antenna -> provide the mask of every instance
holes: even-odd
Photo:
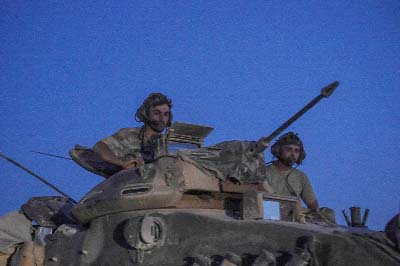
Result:
[[[27,172],[51,188],[56,191],[60,194],[68,198],[71,202],[76,203],[77,203],[75,200],[59,189],[55,186],[50,183],[46,180],[35,173],[29,169],[25,167],[9,157],[5,155],[0,152],[0,157],[1,157],[17,166],[18,167]]]
[[[51,154],[38,151],[30,151],[30,152],[39,154],[53,157],[60,158],[68,160],[72,160],[72,159],[67,157]]]

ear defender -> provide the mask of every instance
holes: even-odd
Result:
[[[146,107],[143,103],[137,110],[135,114],[135,119],[137,122],[141,122],[146,123],[147,120],[148,122],[148,117],[146,113]]]
[[[280,158],[282,153],[282,147],[285,145],[289,145],[294,144],[299,146],[300,148],[300,154],[298,160],[295,162],[300,165],[305,158],[306,156],[306,152],[305,152],[303,144],[297,133],[292,132],[288,132],[280,137],[271,147],[271,154],[277,158]]]
[[[172,101],[166,97],[166,96],[161,93],[151,93],[143,102],[142,104],[137,110],[135,114],[135,119],[137,122],[141,122],[146,123],[149,121],[149,113],[148,113],[150,108],[156,106],[166,104],[170,107],[170,111],[169,119],[166,126],[170,128],[172,121],[172,117],[173,117],[171,109],[172,109]]]

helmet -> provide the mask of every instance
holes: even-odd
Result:
[[[288,132],[280,137],[271,147],[271,151],[272,155],[278,158],[281,158],[283,146],[288,145],[294,144],[299,146],[300,148],[300,154],[298,159],[296,163],[301,164],[304,159],[305,159],[306,155],[303,144],[301,140],[298,136],[297,133],[292,132]]]
[[[159,106],[160,105],[167,104],[171,110],[172,108],[172,101],[166,96],[161,93],[151,93],[143,102],[142,104],[137,110],[135,114],[135,119],[136,121],[145,123],[149,122],[149,112],[151,107]],[[169,127],[171,126],[172,116],[172,112],[170,112],[170,116],[166,126]]]

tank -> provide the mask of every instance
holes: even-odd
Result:
[[[346,265],[400,265],[400,219],[398,214],[388,223],[384,231],[372,231],[365,226],[368,212],[361,221],[360,208],[352,208],[348,226],[337,225],[334,220],[319,211],[305,214],[296,198],[275,194],[264,180],[265,168],[263,153],[269,142],[312,106],[307,109],[303,109],[270,135],[257,141],[225,141],[209,147],[202,147],[203,138],[210,132],[210,128],[182,123],[176,123],[167,137],[169,151],[155,161],[134,169],[123,170],[109,176],[85,195],[78,203],[74,204],[64,197],[35,198],[22,207],[31,219],[35,220],[38,228],[51,228],[51,230],[37,236],[41,241],[27,242],[9,260],[7,265],[86,266],[136,265],[151,266],[250,266],[273,265],[299,266]],[[329,88],[338,86],[335,82]],[[89,171],[91,166],[85,165]]]

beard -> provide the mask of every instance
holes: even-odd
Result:
[[[296,163],[296,162],[295,158],[280,158],[280,159],[285,165],[290,166],[294,166],[292,165]]]
[[[150,120],[148,124],[153,130],[159,133],[163,132],[165,130],[166,126],[167,125],[163,122],[162,121]]]

